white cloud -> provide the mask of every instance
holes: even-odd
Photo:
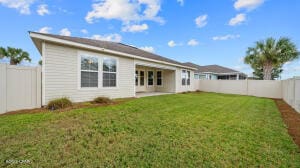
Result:
[[[238,63],[243,63],[245,58],[244,55],[242,58],[241,56],[238,60]]]
[[[153,47],[149,46],[143,46],[145,47],[141,47],[139,48],[148,52],[154,53],[155,51],[155,49]]]
[[[199,42],[197,40],[193,39],[192,39],[190,40],[189,40],[187,44],[190,46],[195,46],[199,45]]]
[[[196,22],[197,27],[201,28],[207,25],[207,17],[209,16],[205,15],[200,15],[202,16],[198,16],[195,20],[195,24]]]
[[[118,34],[114,34],[100,35],[96,35],[98,34],[94,35],[90,38],[92,39],[105,41],[120,42],[121,42],[122,38],[122,36]]]
[[[37,12],[39,15],[44,16],[46,14],[50,14],[49,9],[48,11],[48,6],[45,4],[41,4],[43,5],[39,5],[37,11]]]
[[[248,10],[252,10],[256,8],[265,2],[263,1],[265,0],[237,0],[234,4],[234,8],[238,10],[243,9],[243,8]]]
[[[139,25],[137,24],[131,25],[127,25],[122,28],[122,31],[125,32],[140,32],[144,31],[148,29],[148,25],[144,23],[144,24]]]
[[[214,41],[219,40],[224,40],[235,39],[240,37],[240,35],[235,35],[227,34],[229,35],[221,36],[216,36],[212,38]]]
[[[234,26],[242,24],[246,19],[246,15],[241,13],[242,14],[237,14],[234,18],[230,19],[229,23],[227,23],[231,26]]]
[[[30,5],[34,3],[35,0],[0,0],[0,4],[1,4],[6,7],[11,8],[13,8],[17,10],[22,14],[29,14],[31,13],[30,9]]]
[[[50,32],[52,29],[53,28],[49,27],[45,26],[47,27],[43,27],[37,31],[41,33],[46,33],[46,34]]]
[[[177,44],[172,40],[168,42],[168,46],[171,47],[175,47]]]
[[[161,17],[157,16],[160,10],[161,3],[160,0],[137,0],[133,1],[127,0],[100,0],[102,1],[92,4],[92,10],[88,12],[85,18],[85,20],[89,23],[93,23],[95,20],[100,19],[114,19],[122,21],[124,23],[135,22],[139,22],[145,20],[149,20],[156,21],[162,23],[163,23],[163,19]]]
[[[64,28],[60,30],[60,35],[65,36],[71,36],[71,32],[66,28]]]
[[[88,31],[86,29],[82,29],[81,32],[81,33],[86,34],[88,34]]]
[[[184,4],[184,0],[177,0],[177,1],[182,7]]]

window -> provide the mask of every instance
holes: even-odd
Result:
[[[103,87],[116,87],[116,72],[117,70],[116,59],[108,58],[104,58],[103,61]]]
[[[140,86],[144,86],[144,71],[140,71]]]
[[[199,74],[194,74],[194,79],[200,79]]]
[[[182,85],[186,85],[186,77],[187,73],[186,75],[186,70],[182,70],[182,75],[181,73],[182,81]]]
[[[151,86],[153,85],[154,75],[153,71],[148,71],[148,85]]]
[[[157,86],[161,86],[162,84],[162,71],[157,71],[157,77],[156,75],[157,81]]]
[[[138,86],[138,71],[135,71],[135,85]]]
[[[190,71],[187,71],[187,85],[190,85]]]
[[[97,57],[87,56],[81,56],[81,67],[80,71],[81,75],[81,85],[79,85],[83,88],[94,87],[98,87],[98,59]]]

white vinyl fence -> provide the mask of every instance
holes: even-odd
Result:
[[[282,82],[282,96],[283,100],[291,106],[297,111],[300,112],[300,77],[295,77],[290,79],[284,80]]]
[[[41,67],[33,67],[17,66],[4,64],[0,64],[0,114],[5,112],[23,109],[29,109],[41,107]]]
[[[232,94],[247,95],[261,97],[282,99],[300,113],[300,78],[295,77],[295,78],[279,81],[281,80],[196,80],[195,86],[199,86],[198,87],[200,91],[210,92],[223,93]]]

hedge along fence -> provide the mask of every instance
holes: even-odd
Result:
[[[290,105],[296,110],[300,113],[300,77],[295,77],[295,78],[284,80],[226,80],[196,80],[195,86],[198,86],[200,91],[201,91],[232,94],[247,95],[260,97],[275,98],[282,99]]]
[[[41,107],[41,67],[33,67],[19,66],[3,64],[0,64],[0,114],[5,112],[24,109],[28,109],[37,108]]]

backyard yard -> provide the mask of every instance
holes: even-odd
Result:
[[[1,160],[0,167],[6,166],[11,167],[21,166],[38,167],[93,167],[97,165],[101,167],[232,167],[300,167],[300,151],[289,135],[287,129],[273,100],[264,98],[210,93],[189,93],[187,94],[179,94],[149,97],[134,99],[115,105],[85,108],[62,112],[49,112],[26,114],[4,115],[0,116],[0,156]]]

